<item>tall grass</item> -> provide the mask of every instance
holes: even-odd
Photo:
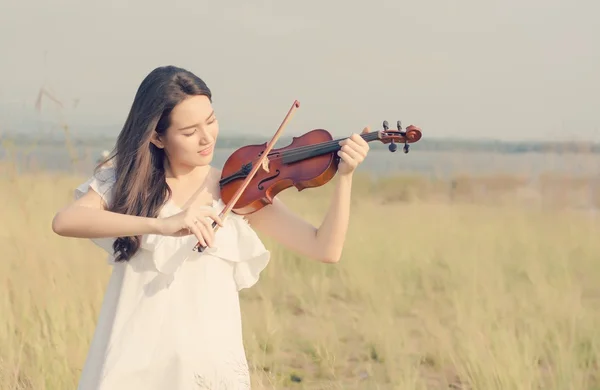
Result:
[[[507,197],[507,187],[519,179],[489,179],[483,187],[480,179],[464,177],[448,184],[416,178],[387,178],[365,186],[367,178],[358,176],[353,196],[352,217],[343,258],[338,265],[323,265],[301,257],[264,237],[265,244],[273,251],[273,258],[256,287],[242,291],[244,337],[255,389],[600,389],[598,354],[600,350],[600,227],[594,215],[564,206],[573,196],[556,195],[567,188],[548,179],[546,187],[533,198]],[[86,178],[44,172],[16,175],[6,165],[0,180],[0,202],[3,206],[0,228],[0,389],[75,389],[95,325],[110,270],[103,252],[89,241],[61,238],[52,234],[50,226],[53,213],[71,199],[72,189]],[[299,193],[283,193],[283,199],[302,216],[318,225],[328,206],[331,186]]]

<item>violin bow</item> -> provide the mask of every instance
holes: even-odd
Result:
[[[252,170],[244,180],[242,184],[238,189],[231,200],[221,212],[218,216],[223,220],[227,214],[231,211],[248,185],[260,168],[267,169],[268,160],[268,156],[270,152],[283,132],[283,129],[288,123],[296,109],[299,108],[300,104],[297,100],[295,100],[279,127],[275,134],[267,146],[264,152],[258,160],[253,166]],[[194,251],[203,252],[205,249],[198,241],[193,250]],[[213,221],[212,227],[216,233],[219,227],[216,221]]]

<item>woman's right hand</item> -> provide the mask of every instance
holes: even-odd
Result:
[[[208,206],[200,206],[198,207],[190,207],[177,214],[167,218],[162,219],[158,219],[160,234],[168,236],[184,236],[194,234],[200,243],[205,247],[210,247],[213,245],[215,232],[212,226],[214,220],[219,226],[223,227],[223,222],[215,210]]]

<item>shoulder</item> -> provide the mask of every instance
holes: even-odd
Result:
[[[211,166],[211,169],[209,173],[209,179],[210,183],[209,186],[209,190],[212,194],[214,199],[220,200],[221,196],[220,179],[221,181],[222,170],[218,168]]]
[[[221,169],[211,166],[211,169],[209,174],[213,181],[215,181],[216,185],[218,185],[222,175],[222,169]]]
[[[100,182],[105,183],[114,184],[116,181],[116,169],[112,166],[106,166],[97,170],[92,176],[92,178],[93,178]]]
[[[108,206],[112,197],[112,193],[114,185],[116,182],[116,169],[112,166],[107,167],[103,167],[99,169],[90,177],[76,188],[74,192],[74,197],[76,200],[81,198],[88,193],[90,189],[97,193]]]

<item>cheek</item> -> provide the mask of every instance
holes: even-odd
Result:
[[[189,137],[181,136],[174,139],[173,138],[167,146],[168,151],[170,155],[175,157],[180,156],[191,153],[196,153],[198,148],[196,143],[194,141],[194,137]]]
[[[212,137],[212,138],[216,139],[219,133],[219,127],[217,123],[216,125],[211,127],[209,131]]]

